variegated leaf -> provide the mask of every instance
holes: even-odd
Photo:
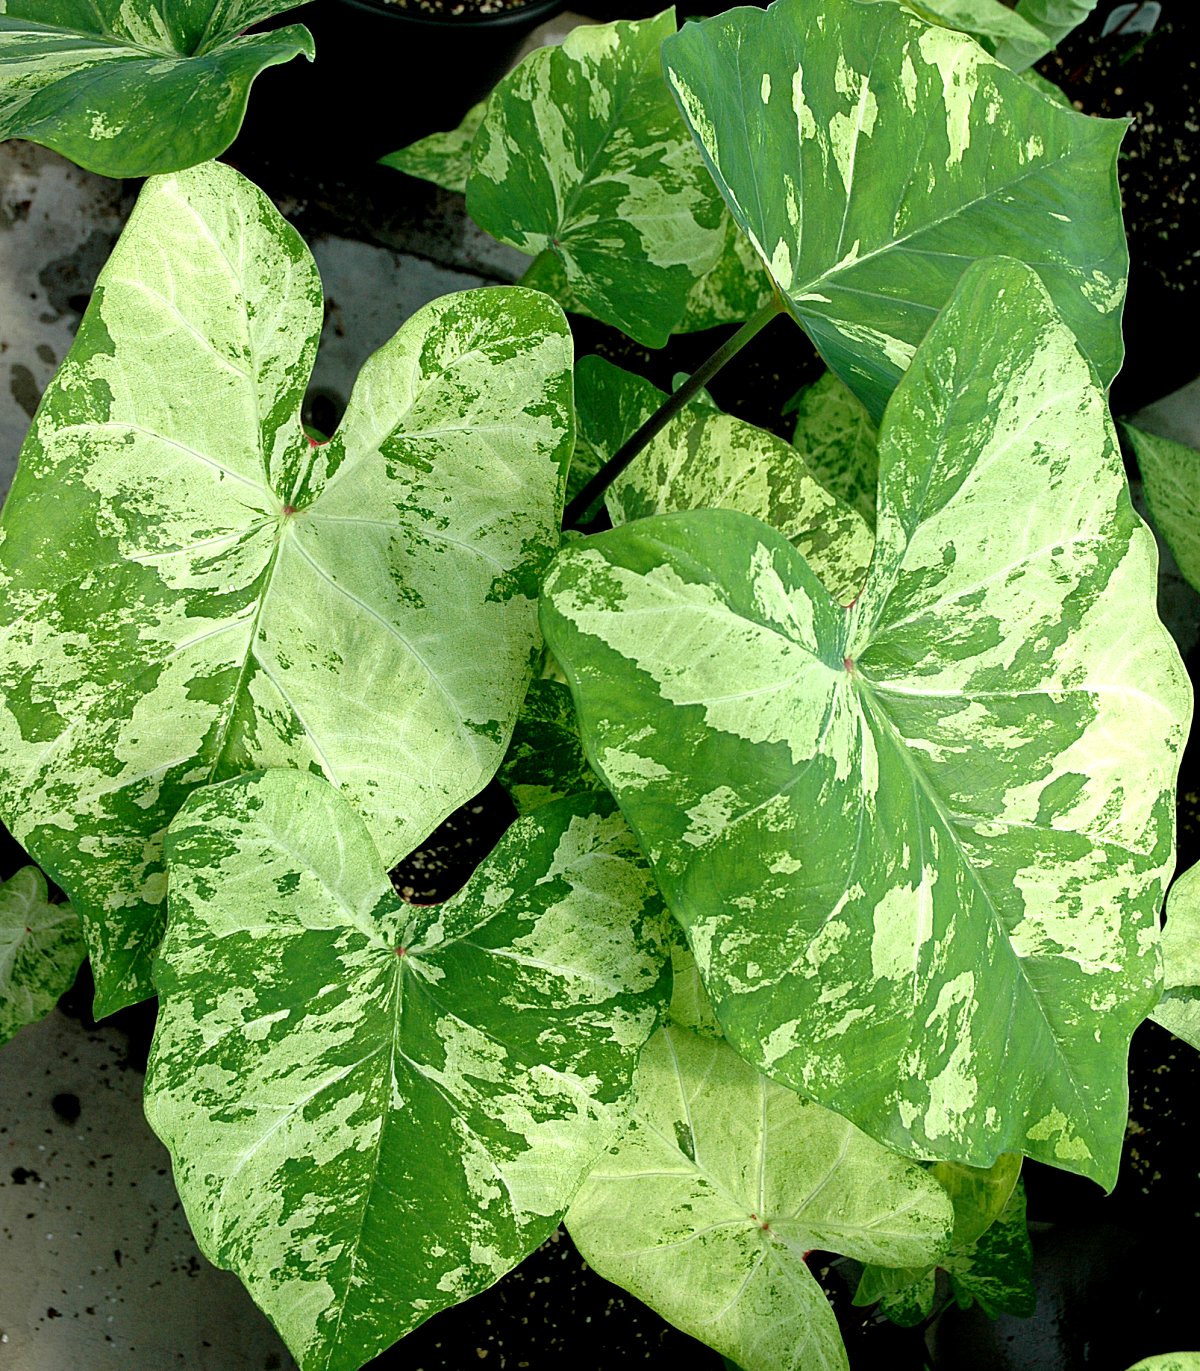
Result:
[[[155,974],[162,1004],[147,1081],[147,1117],[172,1153],[179,1192],[198,1244],[214,1263],[236,1271],[307,1371],[351,1371],[432,1314],[489,1286],[547,1237],[599,1154],[611,1143],[641,1047],[657,1025],[670,981],[661,904],[626,826],[608,797],[576,797],[517,822],[459,895],[439,907],[409,907],[395,895],[368,830],[343,798],[322,779],[297,771],[272,771],[205,788],[189,799],[167,834],[172,914]]]
[[[696,401],[675,416],[610,486],[605,499],[614,526],[668,511],[710,508],[736,509],[770,523],[794,543],[835,598],[844,603],[852,600],[863,583],[872,548],[872,534],[861,516],[819,484],[795,448],[769,432],[715,409],[709,401]],[[592,448],[608,457],[668,398],[647,381],[597,358],[584,358],[577,368],[579,426]]]
[[[895,1156],[844,1120],[761,1076],[721,1040],[671,1025],[658,1032],[641,1055],[629,1123],[611,1152],[600,1160],[569,1208],[566,1226],[588,1265],[736,1363],[744,1371],[843,1371],[848,1365],[833,1311],[803,1257],[815,1247],[869,1260],[935,1263],[949,1238],[952,1214],[945,1192],[920,1168]]]
[[[660,72],[661,41],[676,28],[673,8],[652,19],[575,28],[560,47],[543,47],[529,56],[494,90],[473,145],[467,204],[471,217],[497,239],[536,256],[544,252],[559,260],[571,295],[586,312],[650,346],[662,346],[681,319],[692,284],[715,263],[723,245],[722,202],[679,119]]]
[[[71,896],[89,934],[100,1014],[150,994],[149,964],[162,929],[161,832],[194,786],[265,765],[319,770],[340,785],[363,814],[386,861],[395,863],[490,778],[504,753],[536,653],[538,575],[558,541],[564,471],[571,445],[571,343],[560,310],[537,293],[500,287],[448,296],[422,310],[362,368],[339,432],[322,447],[305,438],[299,414],[323,318],[320,284],[308,250],[262,194],[231,169],[212,163],[149,183],[98,284],[74,346],[43,398],[0,527],[0,801],[6,821],[38,862]]]
[[[20,137],[49,147],[89,170],[112,177],[142,176],[183,169],[221,154],[235,138],[244,116],[251,83],[262,70],[303,54],[311,61],[315,53],[308,29],[295,25],[255,34],[243,33],[248,26],[297,7],[298,0],[53,0],[2,0],[0,7],[0,138]]]
[[[1169,546],[1184,577],[1194,589],[1200,590],[1200,452],[1182,443],[1140,429],[1124,422],[1121,427],[1130,440],[1143,479],[1145,496],[1152,521]]]
[[[1178,652],[1155,615],[1156,547],[1131,505],[1102,391],[1039,280],[1023,265],[1005,260],[970,269],[901,383],[881,429],[878,545],[865,588],[849,612],[833,604],[792,544],[753,519],[719,510],[655,518],[598,535],[559,554],[542,597],[543,628],[575,692],[588,759],[618,797],[696,954],[726,1035],[750,1061],[905,1153],[989,1167],[1002,1151],[1019,1151],[1112,1184],[1126,1115],[1125,1063],[1130,1034],[1158,997],[1157,911],[1173,861],[1173,790],[1192,700]]]
[[[83,936],[78,917],[69,904],[52,904],[48,901],[46,880],[36,867],[26,866],[0,885],[0,1046],[10,1040],[20,1028],[44,1017],[72,985],[85,955]]]
[[[1162,938],[1164,981],[1162,997],[1150,1015],[1159,1025],[1200,1051],[1200,866],[1193,866],[1179,877],[1171,888],[1166,904],[1167,919]]]
[[[750,236],[790,308],[830,365],[878,417],[917,345],[971,260],[1004,253],[1034,264],[1107,385],[1121,363],[1120,312],[1128,266],[1114,168],[1123,123],[1092,119],[1052,105],[962,34],[927,24],[892,1],[826,0],[815,13],[809,0],[779,0],[765,11],[744,8],[686,27],[663,43],[667,76],[736,220]]]
[[[858,512],[873,531],[875,523],[878,474],[877,429],[866,409],[848,387],[833,372],[829,372],[799,393],[786,411],[797,414],[793,443],[817,478],[825,487]]]
[[[532,682],[515,726],[510,746],[495,779],[510,796],[519,814],[527,814],[551,801],[589,791],[604,791],[603,784],[587,764],[569,689],[563,681],[540,679]]]
[[[1085,21],[1096,7],[1096,0],[1018,0],[1015,13],[1039,32],[1039,40],[1024,41],[1014,38],[1002,43],[997,50],[997,57],[1016,71],[1025,70],[1052,50],[1077,27]]]
[[[471,148],[475,134],[484,117],[488,101],[482,101],[469,109],[459,126],[452,130],[435,133],[381,158],[381,163],[412,176],[465,195],[471,169]]]

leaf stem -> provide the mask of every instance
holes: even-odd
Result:
[[[605,490],[630,464],[634,459],[690,400],[785,307],[777,291],[764,306],[702,364],[624,444],[615,452],[589,480],[564,510],[563,527],[584,530],[589,515]]]

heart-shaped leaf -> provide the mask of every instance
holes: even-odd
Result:
[[[1154,613],[1156,554],[1152,536],[1133,511],[1102,391],[1039,280],[1023,265],[1004,260],[970,270],[897,390],[881,431],[878,543],[866,586],[849,613],[833,603],[791,544],[759,522],[723,510],[662,517],[613,530],[562,551],[547,579],[541,610],[549,645],[573,687],[589,761],[618,797],[695,952],[726,1035],[748,1060],[905,1153],[989,1167],[1002,1151],[1020,1151],[1112,1184],[1126,1116],[1125,1064],[1130,1033],[1157,999],[1156,915],[1173,860],[1173,793],[1191,694],[1177,651]]]
[[[1120,311],[1128,268],[1114,168],[1123,122],[1092,119],[1051,104],[963,35],[926,23],[891,1],[826,0],[815,14],[809,0],[779,0],[765,11],[746,8],[686,26],[662,45],[668,79],[736,220],[750,236],[791,309],[831,366],[878,417],[917,345],[971,260],[1002,253],[1033,263],[1107,385],[1121,362]]]
[[[271,771],[206,788],[189,798],[167,835],[172,913],[155,974],[162,1004],[147,1081],[147,1117],[172,1153],[179,1192],[198,1244],[215,1264],[235,1269],[307,1371],[351,1371],[426,1318],[490,1285],[548,1236],[596,1158],[611,1142],[640,1050],[663,1011],[669,978],[661,903],[623,820],[608,797],[577,796],[517,822],[459,895],[437,908],[407,906],[395,895],[367,829],[338,792],[321,779],[298,771]]]
[[[716,409],[710,402],[696,401],[672,418],[612,484],[604,499],[614,526],[658,513],[707,508],[735,509],[766,521],[790,538],[835,598],[844,603],[853,599],[863,582],[874,539],[862,517],[820,485],[795,447],[768,432]],[[577,405],[580,431],[592,449],[609,458],[668,397],[649,382],[595,357],[583,358],[577,368]]]
[[[473,144],[466,203],[471,217],[492,236],[534,256],[544,252],[557,259],[572,297],[586,312],[650,346],[661,347],[678,324],[694,282],[716,262],[725,238],[721,200],[681,123],[661,74],[659,49],[664,38],[676,30],[673,8],[652,19],[575,28],[561,46],[541,48],[525,59],[493,92]]]
[[[1167,919],[1162,938],[1164,981],[1162,997],[1150,1015],[1159,1025],[1200,1051],[1200,866],[1193,866],[1179,877],[1171,888],[1166,904]]]
[[[1200,590],[1200,452],[1180,442],[1145,431],[1124,422],[1121,427],[1130,440],[1143,479],[1145,496],[1152,521],[1167,543],[1184,577],[1194,589]]]
[[[394,864],[491,777],[504,753],[537,649],[538,575],[558,542],[564,470],[572,444],[570,338],[558,306],[534,292],[498,287],[445,297],[422,310],[362,368],[338,434],[318,448],[305,437],[299,414],[323,318],[320,284],[308,250],[260,192],[231,169],[212,163],[150,182],[102,275],[74,345],[38,410],[3,517],[0,550],[0,800],[6,820],[36,860],[71,896],[87,928],[101,1014],[150,994],[149,964],[162,929],[161,832],[194,786],[267,765],[317,769],[339,784],[364,816],[387,863]]]
[[[20,1028],[44,1017],[73,983],[85,954],[82,930],[78,918],[69,904],[49,904],[45,879],[37,867],[26,866],[0,885],[0,1046],[10,1040]]]
[[[844,1120],[761,1076],[722,1041],[672,1025],[656,1034],[642,1054],[628,1126],[576,1195],[566,1218],[571,1237],[590,1266],[747,1371],[843,1371],[848,1365],[833,1310],[803,1258],[815,1247],[870,1261],[935,1263],[946,1247],[953,1215],[946,1195],[922,1168],[897,1157]]]
[[[303,54],[311,61],[315,52],[309,30],[297,25],[246,35],[246,27],[296,7],[300,0],[112,0],[6,0],[0,14],[0,138],[21,137],[49,147],[92,172],[114,177],[138,177],[186,168],[219,155],[231,144],[241,125],[251,84],[260,71]]]

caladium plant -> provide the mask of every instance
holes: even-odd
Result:
[[[309,251],[261,192],[198,146],[171,145],[102,274],[75,344],[39,407],[0,526],[0,813],[71,902],[52,905],[33,871],[0,892],[9,924],[0,1032],[43,1012],[80,958],[79,911],[102,1013],[157,993],[161,1002],[146,1099],[202,1250],[240,1275],[307,1371],[355,1368],[418,1323],[500,1278],[564,1218],[593,1266],[749,1371],[846,1368],[845,1350],[804,1254],[817,1245],[867,1264],[860,1293],[904,1320],[925,1317],[940,1267],[960,1300],[1014,1309],[1027,1299],[1022,1156],[1114,1183],[1126,1111],[1124,1068],[1131,1032],[1149,1014],[1184,1024],[1196,995],[1191,885],[1173,897],[1165,1000],[1157,919],[1174,860],[1173,789],[1192,702],[1186,674],[1154,611],[1156,550],[1131,504],[1104,395],[1117,368],[1126,261],[1112,166],[1121,129],[1057,104],[982,49],[1027,41],[1050,11],[938,0],[783,0],[676,30],[673,13],[589,28],[530,58],[455,130],[388,161],[458,188],[484,227],[535,257],[522,285],[450,295],[419,312],[365,365],[337,433],[321,443],[299,421],[322,312]],[[780,313],[808,332],[831,371],[795,399],[792,442],[718,409],[703,387],[725,361]],[[387,873],[494,775],[521,815],[458,896],[432,909],[401,901]],[[574,362],[562,304],[651,342],[719,322],[742,325],[672,396],[597,357]],[[108,120],[56,143],[89,166],[148,72],[110,53]],[[234,13],[186,10],[187,31],[215,50]],[[0,127],[32,133],[35,92]],[[78,72],[61,70],[64,129]]]

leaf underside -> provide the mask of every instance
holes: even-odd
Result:
[[[580,796],[518,821],[460,894],[439,907],[402,904],[359,817],[326,781],[298,771],[270,771],[206,788],[189,799],[168,833],[172,915],[155,975],[162,1005],[147,1080],[146,1116],[172,1153],[177,1186],[197,1241],[213,1262],[236,1271],[307,1371],[352,1371],[432,1314],[489,1286],[549,1235],[596,1158],[611,1142],[641,1047],[661,1017],[670,983],[661,903],[626,826],[608,797]]]
[[[252,81],[264,69],[301,55],[314,59],[313,41],[307,29],[296,25],[256,34],[242,33],[250,25],[293,9],[301,0],[193,0],[192,4],[150,0],[7,0],[0,15],[0,138],[22,137],[53,149],[90,171],[113,177],[142,176],[184,169],[219,155],[231,144],[241,125]]]
[[[779,0],[764,12],[743,9],[684,27],[662,47],[668,81],[736,220],[753,242],[793,313],[831,366],[878,418],[918,344],[972,259],[1009,255],[1033,264],[1106,385],[1121,362],[1120,310],[1128,269],[1114,170],[1123,122],[1091,119],[1053,104],[959,33],[924,22],[889,0],[828,0],[815,15],[808,0]]]
[[[1157,998],[1156,914],[1173,860],[1173,792],[1191,696],[1178,654],[1154,613],[1154,541],[1132,509],[1102,391],[1038,279],[1012,261],[983,264],[969,272],[903,379],[881,428],[878,544],[864,590],[849,612],[832,603],[791,545],[757,521],[717,510],[643,520],[562,550],[548,577],[541,610],[547,640],[575,692],[588,759],[618,798],[696,955],[726,1035],[748,1060],[906,1154],[985,1167],[1012,1150],[1113,1183],[1126,1111],[1125,1061],[1130,1034]]]
[[[0,805],[23,845],[69,894],[86,924],[101,1015],[150,994],[149,964],[162,929],[161,833],[193,787],[263,766],[318,770],[342,787],[364,816],[386,861],[396,862],[490,779],[503,754],[538,650],[537,578],[556,545],[571,436],[571,343],[561,311],[542,295],[503,286],[445,297],[420,311],[362,369],[337,435],[320,447],[306,437],[299,418],[323,317],[320,283],[309,251],[261,193],[228,167],[213,163],[149,182],[100,279],[72,350],[42,399],[3,517],[0,556]]]

